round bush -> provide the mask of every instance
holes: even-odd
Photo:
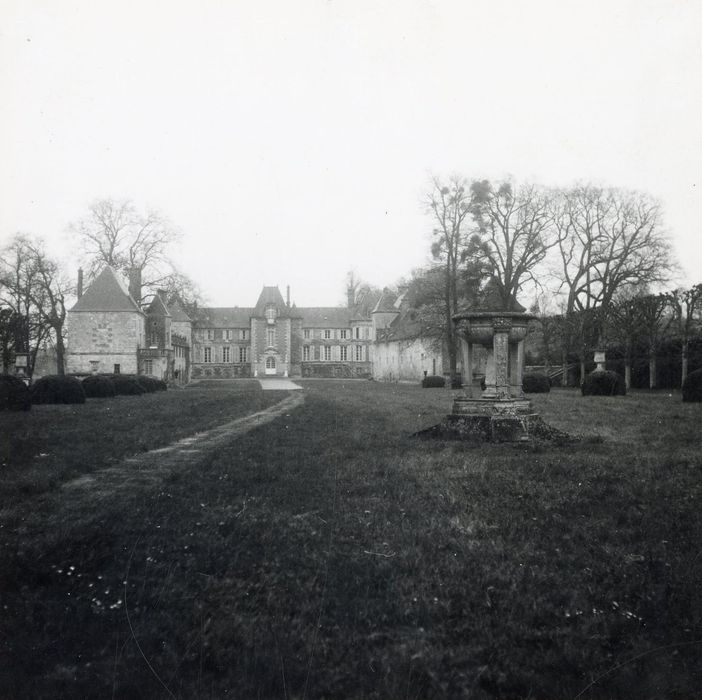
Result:
[[[699,369],[688,374],[682,386],[682,400],[685,402],[702,402],[702,369]]]
[[[156,380],[150,376],[140,375],[136,375],[134,378],[144,390],[148,393],[152,393],[156,391]]]
[[[49,375],[41,378],[31,386],[31,390],[32,403],[37,404],[80,404],[85,403],[86,397],[81,381],[73,376]]]
[[[115,387],[113,381],[109,376],[101,375],[92,375],[82,379],[82,385],[87,398],[110,398],[116,395]]]
[[[535,373],[528,373],[523,375],[523,379],[522,388],[525,393],[545,393],[550,392],[550,378],[545,374],[533,372]]]
[[[625,381],[620,375],[615,372],[609,371],[599,371],[595,370],[585,376],[581,389],[582,395],[604,396],[625,395],[626,391]]]
[[[445,378],[442,376],[434,375],[430,375],[425,377],[422,381],[422,388],[443,388],[445,385]]]
[[[14,376],[4,375],[0,375],[0,411],[5,410],[12,410],[17,411],[24,410],[26,411],[31,409],[31,394],[29,389],[22,380]]]
[[[146,391],[133,376],[125,375],[113,375],[110,377],[113,383],[115,391],[117,395],[141,395],[147,392]]]

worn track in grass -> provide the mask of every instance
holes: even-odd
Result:
[[[80,489],[90,489],[92,496],[106,495],[112,498],[121,491],[147,486],[152,486],[169,474],[176,470],[194,465],[201,461],[206,455],[254,429],[289,413],[304,403],[305,397],[304,392],[296,392],[275,405],[247,416],[233,420],[206,431],[184,438],[170,445],[126,458],[115,466],[86,475],[65,483],[62,488],[72,491]]]

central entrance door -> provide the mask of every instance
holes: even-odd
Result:
[[[267,357],[265,364],[265,375],[276,375],[276,361],[274,357]]]

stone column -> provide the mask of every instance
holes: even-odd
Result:
[[[489,345],[485,345],[486,353],[485,384],[485,389],[482,394],[482,398],[491,399],[497,398],[495,360],[494,343],[494,338],[493,343]]]
[[[509,344],[510,387],[511,397],[516,398],[522,396],[522,378],[523,356],[523,341],[514,341]]]
[[[493,351],[494,379],[496,399],[508,399],[510,395],[509,362],[509,339],[510,323],[505,319],[496,319],[494,326]]]
[[[472,344],[462,334],[461,337],[461,343],[464,374],[464,395],[468,397],[473,397],[472,382],[473,369]]]

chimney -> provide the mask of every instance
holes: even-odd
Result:
[[[80,299],[83,294],[83,269],[79,267],[78,271],[77,290],[77,298]]]
[[[353,308],[355,304],[355,296],[353,284],[349,284],[347,288],[347,305],[349,309]]]
[[[142,288],[141,268],[131,267],[128,274],[129,280],[129,294],[137,304],[141,304]]]
[[[290,308],[290,285],[287,285],[287,290],[286,297],[287,307]]]

